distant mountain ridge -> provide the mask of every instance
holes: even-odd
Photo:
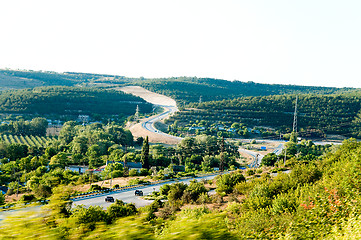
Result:
[[[314,86],[280,85],[282,84],[264,84],[251,82],[231,81],[210,78],[180,77],[150,79],[140,78],[129,78],[122,76],[103,74],[81,73],[72,72],[58,73],[54,72],[9,70],[0,70],[0,89],[14,89],[31,88],[41,86],[96,86],[100,84],[105,84],[109,87],[116,86],[136,85],[141,86],[151,91],[166,95],[175,99],[179,105],[186,105],[190,103],[229,99],[251,96],[262,96],[292,94],[331,94],[357,91],[360,89],[350,88],[320,87]]]

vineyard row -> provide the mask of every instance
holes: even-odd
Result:
[[[9,144],[23,144],[28,146],[45,147],[47,142],[56,139],[53,137],[34,136],[28,135],[24,136],[20,135],[21,136],[15,135],[0,135],[0,141]]]

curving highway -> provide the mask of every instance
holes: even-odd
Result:
[[[175,183],[178,182],[182,182],[188,184],[194,179],[198,181],[205,180],[209,180],[214,178],[220,174],[215,174],[211,175],[192,178],[182,179],[165,182],[150,186],[145,186],[132,189],[127,189],[122,192],[118,193],[106,193],[82,199],[73,200],[72,207],[82,205],[86,207],[93,206],[99,206],[105,209],[113,203],[105,202],[105,196],[112,196],[116,199],[121,200],[126,203],[134,203],[136,207],[143,207],[152,203],[154,200],[145,200],[140,197],[133,195],[136,189],[143,191],[144,196],[151,194],[154,191],[158,191],[162,185]],[[28,207],[0,212],[0,222],[6,218],[14,214],[27,214],[31,212],[41,214],[42,205],[36,206]]]
[[[113,203],[105,202],[105,196],[111,196],[117,199],[121,200],[126,203],[134,203],[136,207],[143,207],[152,203],[154,200],[145,200],[140,197],[134,195],[135,190],[142,190],[144,195],[144,196],[149,195],[154,191],[158,191],[162,185],[168,184],[172,184],[178,182],[182,182],[188,184],[194,179],[198,181],[205,180],[209,180],[214,178],[219,174],[215,174],[211,175],[192,178],[175,180],[161,183],[154,185],[148,186],[144,186],[132,189],[128,189],[121,192],[106,193],[88,198],[84,199],[73,200],[73,206],[82,205],[86,207],[91,206],[99,206],[105,209]]]
[[[144,120],[141,124],[142,127],[147,130],[154,133],[172,138],[179,140],[182,140],[183,138],[167,134],[155,128],[154,124],[157,122],[162,120],[168,117],[175,112],[179,110],[178,109],[176,106],[173,106],[157,105],[165,109],[166,110],[162,113],[150,118]]]

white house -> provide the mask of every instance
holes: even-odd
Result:
[[[65,166],[65,170],[70,170],[76,172],[80,173],[78,174],[83,174],[89,169],[88,166],[83,166],[71,165],[66,167]]]

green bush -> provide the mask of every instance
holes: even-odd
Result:
[[[133,215],[137,213],[137,210],[134,204],[125,204],[120,200],[117,199],[112,205],[108,207],[106,212],[109,218],[108,222],[113,222],[119,218]]]
[[[97,191],[102,189],[102,187],[98,185],[94,184],[93,186],[92,184],[89,190],[90,191]]]
[[[144,168],[143,167],[140,171],[139,176],[146,176],[150,175],[150,173],[148,169]]]
[[[218,176],[217,181],[217,185],[216,192],[219,193],[223,193],[227,194],[232,192],[233,190],[233,188],[236,184],[246,180],[244,176],[239,172],[233,172],[235,173],[226,174]]]
[[[131,169],[129,172],[129,176],[138,176],[139,175],[137,170],[135,169]]]
[[[275,162],[276,164],[277,159],[277,155],[274,153],[270,153],[266,155],[262,158],[261,165],[268,166],[274,166]]]
[[[135,185],[149,183],[149,181],[142,180],[138,178],[134,178],[136,179],[131,179],[128,181],[128,185]]]
[[[181,200],[182,197],[184,192],[187,188],[187,185],[183,183],[176,183],[171,185],[170,186],[170,190],[168,192],[168,197],[167,195],[168,201],[168,202],[172,203],[178,201],[176,200]]]
[[[164,184],[166,185],[162,185],[160,188],[160,195],[164,195],[167,196],[169,191],[170,191],[171,187],[169,184]]]
[[[246,176],[251,176],[255,174],[255,173],[254,169],[252,169],[248,168],[246,171]]]
[[[34,195],[32,194],[24,194],[26,195],[22,195],[20,199],[20,201],[24,202],[28,202],[32,201],[36,199]]]

